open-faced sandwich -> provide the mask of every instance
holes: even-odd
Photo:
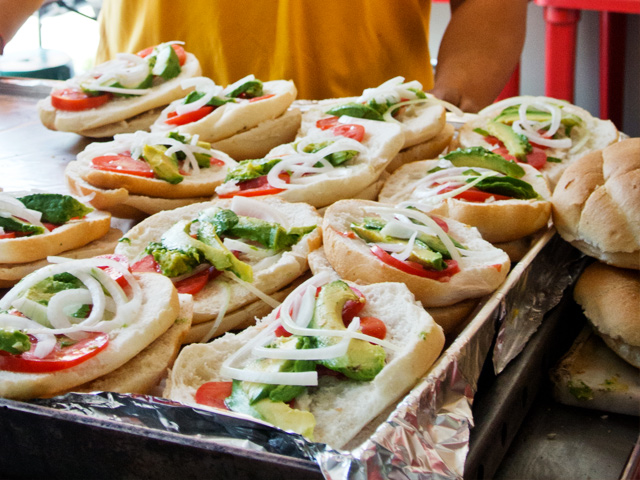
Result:
[[[527,163],[540,171],[547,179],[553,189],[565,168],[574,160],[589,152],[601,149],[618,140],[619,133],[612,121],[595,118],[589,112],[566,101],[546,97],[520,96],[506,99],[491,105],[480,111],[476,118],[466,123],[460,130],[457,141],[460,147],[482,146],[492,150],[510,160]]]
[[[166,105],[184,95],[181,81],[201,74],[200,64],[195,56],[185,51],[180,42],[167,42],[134,54],[118,54],[115,58],[97,66],[89,71],[67,80],[59,87],[54,88],[50,95],[37,103],[41,122],[49,129],[76,133],[89,137],[109,137],[115,134],[148,129]]]
[[[293,81],[278,80],[263,82],[250,75],[226,87],[216,85],[210,78],[200,77],[184,80],[181,85],[187,89],[194,89],[185,97],[174,101],[164,109],[151,127],[151,131],[164,132],[172,130],[191,135],[198,135],[202,140],[212,143],[214,148],[224,151],[236,159],[263,157],[274,147],[293,140],[300,126],[301,115],[299,109],[289,109],[297,94]]]
[[[394,204],[419,205],[420,209],[476,227],[484,239],[492,243],[518,240],[537,231],[547,225],[551,212],[550,192],[546,181],[536,169],[527,164],[512,162],[482,147],[472,147],[467,149],[459,149],[449,153],[439,159],[412,162],[395,171],[385,183],[378,198],[380,202]]]
[[[256,196],[275,195],[292,202],[305,202],[317,207],[324,207],[340,199],[356,197],[376,183],[388,164],[402,146],[405,137],[397,124],[343,116],[334,124],[311,128],[293,142],[274,148],[265,158],[240,161],[237,167],[229,171],[224,183],[215,190],[220,198],[239,196]],[[377,194],[377,190],[372,193],[374,199]]]
[[[360,97],[327,100],[318,105],[307,110],[303,116],[302,129],[303,133],[312,128],[335,124],[339,117],[345,116],[395,123],[400,126],[404,134],[405,140],[401,150],[387,166],[387,170],[391,172],[407,162],[437,157],[450,143],[454,133],[454,127],[446,123],[445,115],[447,107],[454,108],[448,104],[424,92],[419,81],[405,82],[403,77],[395,77],[377,87],[364,90]]]
[[[338,280],[328,281],[326,276],[317,275],[298,287],[276,310],[253,326],[237,334],[228,334],[208,344],[196,344],[185,347],[174,364],[164,393],[166,397],[188,404],[228,410],[253,417],[283,429],[296,432],[311,440],[340,449],[389,406],[404,396],[428,370],[440,354],[444,344],[443,331],[424,310],[405,286],[399,283],[384,283],[362,286]]]
[[[139,131],[134,133],[116,135],[113,141],[92,143],[71,162],[65,168],[65,179],[71,191],[91,198],[91,204],[100,209],[109,211],[120,218],[141,218],[158,212],[208,200],[215,194],[215,188],[222,183],[229,170],[238,164],[223,152],[211,148],[209,143],[201,141],[197,135],[180,134],[176,132],[154,133]]]
[[[402,207],[362,200],[342,200],[330,206],[324,214],[323,225],[324,252],[330,265],[343,279],[364,284],[376,283],[381,280],[405,283],[427,310],[433,307],[441,308],[438,316],[447,322],[442,325],[446,332],[451,331],[470,311],[478,298],[489,294],[498,288],[509,272],[510,260],[506,253],[482,239],[477,229],[452,219],[425,213],[414,207]]]
[[[194,298],[193,321],[195,325],[206,323],[208,327],[199,340],[219,334],[253,319],[253,311],[246,307],[255,302],[268,302],[272,308],[279,303],[268,296],[285,288],[308,270],[307,254],[321,245],[321,219],[313,207],[306,204],[286,202],[277,198],[252,199],[237,197],[232,199],[207,202],[158,213],[144,220],[129,230],[116,247],[116,253],[125,255],[132,264],[133,271],[155,271],[171,278],[179,292],[191,294]]]
[[[120,367],[137,355],[172,326],[179,315],[179,298],[173,283],[163,276],[153,273],[131,274],[127,265],[113,258],[97,257],[91,259],[75,260],[59,259],[61,263],[55,263],[31,273],[9,291],[0,301],[0,397],[24,399],[58,394],[107,374]]]
[[[10,287],[28,274],[48,264],[46,258],[51,255],[63,254],[69,258],[87,258],[113,251],[122,231],[111,227],[111,214],[95,209],[74,197],[55,193],[20,193],[0,192],[0,287]]]

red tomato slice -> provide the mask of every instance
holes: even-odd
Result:
[[[144,257],[135,263],[131,267],[132,272],[149,272],[162,273],[159,265],[151,254],[149,254]]]
[[[12,355],[6,352],[0,351],[0,370],[27,373],[37,373],[52,372],[70,368],[86,361],[96,355],[107,347],[109,339],[109,335],[105,333],[90,333],[88,337],[69,346],[62,346],[60,342],[57,343],[53,351],[47,356],[43,358],[38,358],[33,355],[37,341],[32,341],[32,346],[29,352],[22,353],[21,355]]]
[[[16,238],[16,232],[7,232],[9,233],[0,234],[0,240],[3,239],[7,239]]]
[[[359,142],[364,138],[365,130],[364,126],[357,124],[341,124],[333,127],[332,132],[336,135],[342,136],[353,139]]]
[[[402,261],[392,256],[377,245],[371,246],[371,252],[384,263],[390,266],[398,269],[406,273],[443,282],[448,282],[451,276],[460,271],[458,264],[455,260],[445,260],[448,267],[441,271],[427,269],[415,262],[409,261]]]
[[[331,117],[327,117],[317,120],[316,125],[316,127],[322,130],[325,130],[333,127],[338,124],[339,117],[337,116],[329,116]]]
[[[293,334],[289,332],[288,332],[283,325],[279,325],[274,332],[274,334],[278,337],[289,337]]]
[[[526,163],[537,169],[541,168],[546,164],[546,160],[547,156],[545,151],[537,146],[533,146],[533,151],[526,156],[526,162],[522,162],[515,157],[509,154],[506,147],[500,147],[492,151],[498,154],[504,158],[508,160],[522,163]]]
[[[120,285],[120,287],[125,288],[129,286],[129,285],[124,276],[121,272],[111,267],[105,266],[99,267],[104,271]],[[113,260],[118,262],[126,266],[131,271],[128,260],[124,255],[118,254],[106,254],[95,257],[98,258],[105,258]]]
[[[358,300],[347,300],[344,305],[342,311],[342,317],[344,325],[347,326],[351,323],[352,319],[359,314],[366,304],[366,300],[364,296],[360,291],[353,287],[350,287],[359,298]]]
[[[254,102],[267,99],[275,96],[275,94],[268,94],[258,97],[254,97],[250,99],[249,98],[249,102]]]
[[[226,164],[223,160],[215,158],[212,157],[210,163],[212,165],[220,167],[225,166]]]
[[[227,410],[228,409],[223,401],[231,395],[233,383],[231,382],[208,382],[201,385],[196,392],[195,397],[195,401],[200,404]]]
[[[179,115],[175,111],[168,114],[167,119],[164,123],[171,125],[179,126],[194,122],[199,120],[210,114],[214,110],[214,106],[205,105],[199,109]]]
[[[360,329],[362,333],[382,340],[386,337],[387,330],[384,322],[376,317],[367,316],[360,318]]]
[[[105,93],[94,96],[91,96],[81,90],[70,88],[60,90],[56,90],[51,93],[51,103],[53,107],[59,110],[72,111],[81,111],[99,107],[109,101],[113,96],[109,93]]]
[[[256,196],[272,195],[284,191],[284,189],[273,187],[268,183],[267,176],[263,174],[263,176],[237,184],[241,190],[220,195],[219,198],[230,198],[237,195],[249,197]],[[286,174],[280,174],[278,177],[287,183],[289,183],[290,176]]]
[[[174,284],[178,292],[194,295],[201,291],[209,280],[218,276],[221,272],[212,267],[211,268],[203,270],[189,277],[179,281]]]
[[[145,162],[141,160],[137,160],[127,155],[121,154],[116,155],[108,155],[96,157],[91,161],[92,167],[101,170],[124,174],[135,175],[150,178],[154,178],[155,174],[149,165]]]
[[[181,45],[175,44],[171,45],[175,52],[178,58],[180,66],[184,65],[186,58],[186,53],[184,49]],[[153,52],[154,47],[148,47],[135,54],[143,58],[149,55]]]
[[[485,192],[474,187],[473,187],[458,194],[454,198],[471,202],[484,203],[488,199],[492,197],[496,200],[509,200],[513,198],[510,197],[493,193]],[[449,192],[454,190],[459,187],[453,186],[449,186],[439,191],[443,193]]]
[[[445,220],[439,217],[435,216],[430,216],[431,219],[447,234],[449,230],[448,225],[445,221]]]

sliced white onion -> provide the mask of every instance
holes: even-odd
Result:
[[[234,91],[236,89],[242,85],[250,81],[254,81],[255,80],[255,76],[253,74],[249,74],[224,88],[223,93],[224,95],[228,95]]]
[[[280,224],[283,228],[288,229],[289,227],[289,223],[287,217],[276,208],[268,203],[257,200],[249,197],[239,196],[234,196],[231,202],[230,208],[238,215],[260,219]]]
[[[33,225],[44,227],[44,226],[41,222],[42,213],[38,211],[27,208],[20,200],[5,192],[0,192],[0,216],[7,218],[12,216],[20,218]]]
[[[549,147],[556,148],[566,149],[570,148],[572,143],[570,138],[554,139],[547,138],[540,135],[536,133],[532,133],[526,130],[522,126],[519,121],[514,121],[512,125],[513,130],[518,133],[525,135],[530,140],[537,144]]]
[[[210,328],[205,335],[201,338],[200,343],[205,343],[212,339],[216,333],[220,325],[226,314],[231,298],[231,290],[229,286],[226,282],[222,282],[221,285],[224,290],[224,294],[222,297],[223,302],[219,309],[218,315]]]
[[[280,302],[271,297],[260,290],[250,283],[244,281],[239,278],[234,274],[230,272],[223,272],[223,275],[239,284],[246,289],[251,293],[266,303],[273,308],[279,307]]]

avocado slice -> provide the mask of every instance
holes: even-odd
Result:
[[[143,158],[153,170],[157,177],[171,184],[177,184],[183,181],[184,177],[180,173],[176,162],[170,157],[165,154],[166,149],[162,146],[145,145],[143,149]]]
[[[234,170],[229,170],[225,178],[224,182],[227,182],[231,180],[239,182],[250,180],[265,175],[278,163],[283,160],[277,157],[275,158],[251,159],[240,161]]]
[[[18,198],[27,208],[42,212],[41,222],[49,222],[58,225],[64,224],[72,218],[82,218],[95,209],[85,205],[73,197],[69,195],[50,193],[37,193]]]
[[[4,351],[10,354],[17,355],[30,350],[31,346],[31,341],[27,335],[17,330],[10,330],[0,329],[0,351]]]
[[[254,98],[259,97],[263,95],[263,84],[260,80],[254,79],[256,80],[250,80],[246,82],[239,86],[231,92],[226,95],[229,97],[236,98],[240,96],[244,98]]]
[[[446,264],[442,257],[450,258],[450,254],[444,245],[436,236],[432,236],[425,234],[420,234],[414,243],[414,247],[408,259],[408,260],[416,262],[428,268],[438,270],[442,270],[446,268]],[[381,234],[379,230],[373,230],[366,228],[361,225],[352,224],[351,229],[361,238],[367,242],[372,243],[389,243],[408,244],[407,240],[396,238]],[[433,249],[425,242],[422,241],[423,236],[427,242],[435,244],[439,250]],[[443,256],[442,250],[446,252]]]
[[[332,370],[337,371],[354,380],[366,381],[371,380],[377,375],[384,366],[386,354],[382,347],[359,339],[351,339],[346,354],[340,357],[331,359],[318,361],[318,363]],[[317,298],[315,310],[312,318],[309,327],[333,330],[346,330],[342,318],[342,309],[347,300],[358,300],[358,296],[354,293],[344,281],[339,280],[327,284],[322,287]],[[315,347],[331,346],[341,341],[342,337],[326,336],[313,337]]]
[[[525,175],[524,169],[515,162],[507,160],[503,157],[490,151],[483,147],[469,147],[471,148],[453,150],[442,158],[449,161],[456,167],[473,167],[490,169],[511,177],[520,178]]]
[[[381,113],[375,109],[367,105],[354,102],[339,105],[328,110],[326,113],[330,115],[341,116],[345,115],[357,118],[361,118],[374,120],[383,121],[383,117]]]
[[[486,130],[493,136],[499,139],[505,146],[510,154],[521,161],[526,161],[526,155],[532,152],[533,149],[527,138],[515,132],[511,126],[500,122],[489,122],[486,126]]]

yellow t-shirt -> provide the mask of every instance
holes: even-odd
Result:
[[[113,57],[117,52],[135,52],[152,45],[171,40],[184,40],[186,50],[195,54],[201,63],[204,74],[223,87],[251,73],[263,81],[278,79],[293,79],[298,89],[298,98],[315,99],[359,95],[363,89],[376,86],[399,74],[409,80],[419,80],[427,90],[432,87],[433,79],[428,46],[430,0],[193,0],[181,2],[174,0],[105,0],[101,12],[101,41],[96,61],[101,62]]]

